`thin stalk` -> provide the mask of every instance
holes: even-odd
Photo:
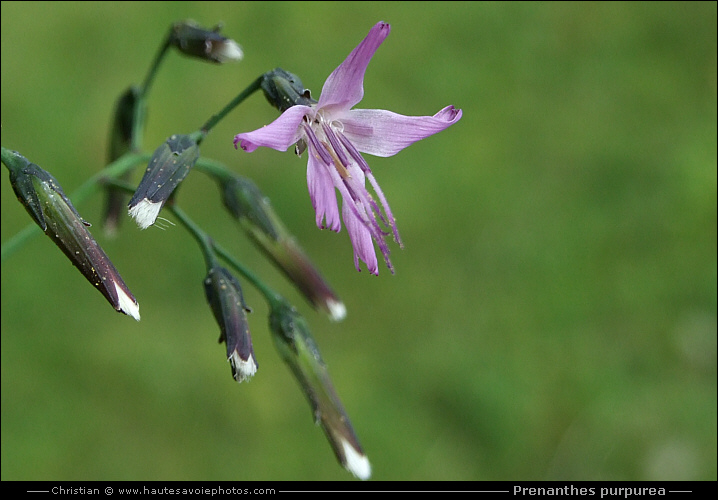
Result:
[[[264,295],[271,307],[284,300],[279,294],[275,292],[266,285],[253,273],[243,265],[226,250],[209,236],[186,215],[182,209],[175,205],[171,205],[166,207],[176,216],[179,221],[192,235],[201,247],[207,263],[208,267],[214,262],[214,257],[215,253],[220,256],[225,260],[238,272],[259,291]]]
[[[181,208],[174,204],[168,204],[165,208],[169,209],[194,238],[200,246],[208,269],[212,268],[216,263],[215,253],[214,253],[212,240],[206,232],[205,232],[196,224],[192,220]]]
[[[170,46],[172,31],[170,30],[155,57],[142,85],[139,90],[138,101],[133,118],[132,133],[131,137],[132,139],[131,149],[134,151],[140,151],[142,147],[142,131],[145,121],[147,96],[156,76],[159,68]]]
[[[209,119],[200,129],[205,137],[211,129],[231,111],[253,93],[261,88],[261,84],[264,78],[264,74],[259,77],[229,103],[220,111]]]

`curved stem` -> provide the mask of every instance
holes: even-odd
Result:
[[[190,217],[186,215],[184,211],[175,204],[168,204],[165,208],[169,209],[194,238],[200,246],[208,269],[214,266],[216,262],[212,239],[197,225],[192,221]]]
[[[182,209],[175,205],[164,207],[171,211],[185,228],[191,233],[202,249],[208,267],[215,262],[215,253],[220,256],[226,261],[261,293],[272,307],[285,299],[275,292],[267,286],[253,273],[243,265],[226,250],[217,243],[189,218]]]
[[[282,296],[268,287],[253,273],[246,268],[227,251],[214,241],[213,246],[216,252],[224,259],[248,281],[263,294],[265,298],[272,308],[276,306],[277,304],[286,302]]]
[[[219,162],[208,158],[200,157],[193,168],[206,174],[212,178],[219,181],[228,181],[235,175],[226,166]]]
[[[261,88],[261,84],[265,75],[261,75],[244,90],[238,95],[220,111],[209,119],[201,128],[201,130],[204,136],[222,119],[238,105],[253,93]]]
[[[131,150],[136,151],[140,151],[142,146],[142,130],[145,122],[146,114],[146,106],[147,96],[157,74],[159,67],[171,45],[170,44],[172,33],[171,28],[157,53],[141,87],[140,87],[137,99],[138,101],[134,109],[131,138],[132,138]]]
[[[145,97],[149,92],[160,65],[170,46],[171,34],[171,29],[159,50],[147,74],[140,90],[140,97]]]

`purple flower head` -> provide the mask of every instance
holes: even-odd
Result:
[[[371,274],[378,274],[378,266],[373,242],[377,244],[389,269],[393,272],[385,236],[390,233],[383,228],[390,228],[396,242],[401,243],[394,219],[386,199],[361,153],[384,157],[391,156],[413,143],[443,130],[458,121],[462,115],[462,110],[448,106],[432,116],[409,117],[383,110],[351,109],[363,99],[363,85],[364,73],[374,53],[390,32],[390,24],[378,22],[366,37],[332,73],[324,84],[320,98],[316,104],[292,106],[271,124],[251,132],[236,135],[233,143],[249,153],[261,146],[283,151],[298,143],[297,151],[301,151],[304,144],[309,151],[307,177],[309,191],[319,227],[340,231],[341,225],[335,188],[342,194],[342,216],[353,245],[355,265],[359,271],[359,260],[365,262]],[[370,182],[377,199],[373,197],[365,187],[366,178]]]

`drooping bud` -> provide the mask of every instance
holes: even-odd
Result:
[[[161,209],[175,189],[187,175],[196,162],[200,155],[199,148],[196,141],[188,135],[173,135],[156,150],[134,195],[128,205],[130,216],[134,217],[140,229],[145,229],[154,223]]]
[[[140,320],[138,303],[108,257],[86,228],[91,225],[83,220],[54,177],[16,152],[2,148],[2,160],[10,170],[10,181],[17,196],[33,219],[45,233],[65,254],[93,286],[99,290],[116,310]]]
[[[346,315],[346,307],[327,283],[294,238],[281,221],[270,205],[269,201],[251,180],[238,176],[233,176],[220,182],[224,206],[239,221],[241,226],[254,242],[297,287],[312,305],[327,312],[332,320],[341,321]]]
[[[226,342],[228,360],[231,365],[233,377],[238,383],[251,378],[256,372],[258,367],[254,353],[246,315],[249,310],[245,304],[239,282],[227,269],[219,266],[210,268],[204,282],[206,297],[221,331],[219,342]]]
[[[217,26],[211,30],[200,27],[195,21],[185,20],[174,24],[171,29],[170,44],[174,46],[185,55],[217,63],[222,63],[230,61],[239,61],[244,57],[241,47],[233,40],[218,34],[221,26]]]
[[[108,163],[112,163],[131,150],[134,121],[139,103],[139,89],[135,86],[130,86],[117,101],[112,123],[108,148]],[[114,236],[121,222],[124,211],[126,197],[121,190],[108,186],[106,190],[106,200],[103,218],[103,226],[107,235]],[[128,171],[118,179],[122,181],[128,181],[131,173]]]
[[[275,107],[281,112],[295,105],[307,105],[315,104],[317,101],[311,98],[310,91],[304,87],[299,77],[280,68],[277,68],[264,74],[261,85],[263,91],[265,96],[271,105]]]
[[[371,466],[355,434],[354,430],[329,377],[328,372],[304,319],[293,307],[283,301],[272,304],[270,315],[270,326],[277,349],[294,374],[311,405],[315,422],[321,425],[340,463],[350,472],[360,479],[365,480],[371,476]]]

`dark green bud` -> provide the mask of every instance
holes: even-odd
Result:
[[[138,112],[137,108],[139,104],[139,88],[133,85],[125,91],[117,101],[113,117],[108,148],[108,163],[112,163],[123,155],[130,151],[132,145],[135,116]],[[106,199],[103,217],[103,225],[107,235],[113,235],[119,226],[125,211],[125,202],[126,198],[122,191],[109,185],[106,189]],[[120,181],[128,181],[132,172],[128,171],[119,178]]]
[[[235,217],[252,240],[302,293],[312,305],[327,312],[332,320],[339,321],[345,317],[347,309],[308,257],[273,209],[268,199],[251,180],[238,176],[232,176],[229,178],[220,180],[223,202],[228,211]]]
[[[230,61],[239,61],[244,57],[241,47],[233,40],[219,34],[220,26],[208,30],[201,27],[195,22],[191,20],[186,20],[174,24],[171,29],[169,43],[185,55],[217,63],[222,63]]]
[[[116,310],[139,320],[139,307],[136,300],[110,260],[88,230],[89,224],[79,214],[55,178],[49,173],[16,152],[2,148],[2,160],[10,171],[10,180],[17,197],[37,224],[45,233],[63,252],[93,286],[100,291]]]
[[[130,215],[134,218],[141,229],[145,229],[154,223],[160,210],[177,187],[187,175],[199,157],[200,153],[197,143],[193,138],[187,135],[173,135],[156,150],[134,195],[128,205]]]
[[[283,112],[290,107],[297,105],[311,105],[316,103],[317,101],[311,98],[310,90],[304,88],[300,79],[295,75],[280,68],[277,68],[263,75],[261,86],[265,96],[271,105]]]

